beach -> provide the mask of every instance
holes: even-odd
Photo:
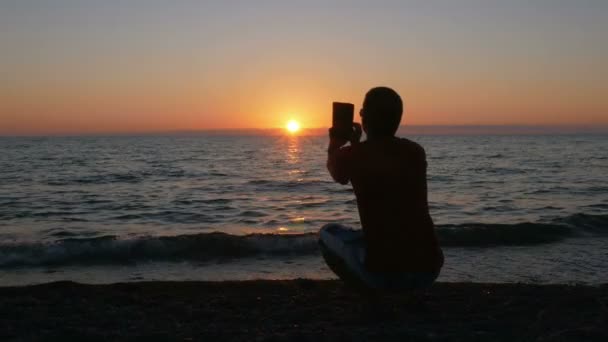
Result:
[[[101,285],[88,285],[69,282],[59,282],[30,286],[0,288],[0,339],[4,341],[57,340],[120,340],[243,341],[369,341],[378,340],[401,341],[409,340],[460,341],[484,340],[491,341],[605,341],[608,337],[608,285],[590,286],[461,283],[437,283],[425,293],[414,296],[403,294],[374,295],[357,293],[335,280],[318,281],[299,279],[286,281],[185,282],[142,282]]]

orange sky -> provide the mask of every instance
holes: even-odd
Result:
[[[485,7],[466,1],[456,9],[448,3],[424,6],[422,2],[385,2],[375,7],[356,1],[335,5],[312,1],[305,6],[263,0],[256,7],[246,2],[235,5],[178,3],[173,6],[135,1],[129,5],[81,5],[60,1],[51,5],[0,4],[0,45],[4,48],[0,68],[0,134],[31,134],[136,132],[236,128],[283,127],[289,119],[296,119],[305,127],[325,127],[331,122],[331,101],[354,102],[358,108],[367,89],[381,84],[395,88],[405,100],[405,125],[608,125],[608,46],[606,41],[608,5],[582,1],[576,8],[565,1],[539,1],[535,6],[500,2]]]

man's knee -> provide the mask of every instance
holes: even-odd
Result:
[[[326,246],[331,245],[333,245],[333,240],[335,240],[336,236],[336,234],[339,230],[344,229],[338,224],[331,223],[325,225],[320,229],[319,236],[319,241],[324,243]]]
[[[335,223],[328,223],[321,227],[320,232],[334,233],[338,231],[346,229],[345,228],[345,227],[339,224]]]

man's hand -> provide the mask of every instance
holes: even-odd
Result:
[[[328,149],[328,153],[332,153],[338,150],[348,142],[348,140],[340,136],[335,128],[333,128],[333,127],[329,129],[329,137],[330,139]]]
[[[348,142],[354,144],[358,144],[361,136],[361,126],[354,123],[349,135],[346,138],[344,132],[338,131],[334,128],[329,128],[329,138],[330,138],[328,150],[327,167],[333,179],[340,184],[348,184],[350,177],[350,166],[351,162],[350,153],[351,149],[340,149]]]
[[[338,130],[333,127],[329,129],[329,135],[330,141],[329,145],[337,148],[341,147],[346,144],[349,140],[345,139],[339,135]]]
[[[354,145],[359,143],[362,135],[362,128],[361,124],[357,123],[353,123],[353,130],[350,141],[351,145]]]
[[[362,126],[358,123],[353,123],[352,132],[351,130],[350,138],[346,139],[340,136],[337,132],[335,128],[329,128],[329,135],[330,141],[329,146],[329,150],[335,150],[343,146],[349,141],[352,145],[359,144],[362,133]]]

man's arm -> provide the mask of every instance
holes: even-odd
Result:
[[[350,167],[349,159],[350,152],[350,146],[342,148],[336,144],[330,144],[328,148],[327,168],[330,174],[335,181],[339,183],[344,185],[348,183],[350,179],[349,171]]]
[[[421,181],[421,185],[419,188],[421,199],[422,197],[421,209],[424,213],[424,218],[427,224],[433,227],[433,232],[435,235],[434,225],[429,209],[428,199],[427,176],[427,166],[426,153],[424,149],[420,145],[419,153],[418,153],[420,165]],[[439,256],[436,261],[438,263],[435,265],[437,269],[441,269],[443,267],[445,259],[444,254],[442,250],[438,244],[436,247],[438,250],[437,252]]]
[[[428,219],[432,221],[429,211],[428,198],[427,175],[427,166],[426,153],[424,149],[419,145],[417,145],[416,152],[416,158],[417,180],[416,191],[418,191],[416,198],[419,198],[419,203],[417,204],[421,207],[418,209],[425,213]]]
[[[337,137],[331,128],[329,132],[330,140],[328,148],[327,168],[330,174],[335,181],[341,184],[347,184],[350,179],[350,174],[352,166],[352,145],[358,144],[361,136],[361,126],[356,122],[353,126],[353,133],[350,140],[351,146],[342,147],[349,141],[339,137]]]

